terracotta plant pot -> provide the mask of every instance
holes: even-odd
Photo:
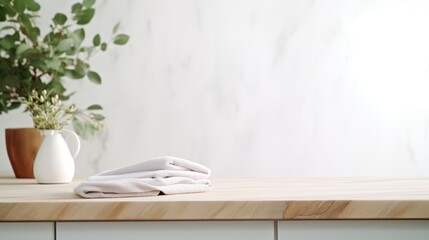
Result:
[[[6,144],[7,151],[12,167],[17,178],[34,178],[33,169],[34,160],[43,139],[38,130],[31,128],[10,128],[5,130]]]

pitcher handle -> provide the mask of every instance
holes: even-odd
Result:
[[[74,160],[78,154],[80,150],[80,141],[78,135],[74,132],[70,130],[64,129],[62,131],[63,137],[65,137],[65,140],[67,144],[69,147],[70,152],[73,158]],[[70,144],[70,142],[68,140],[71,135],[72,139],[71,137],[73,144]],[[67,136],[64,136],[65,135]]]

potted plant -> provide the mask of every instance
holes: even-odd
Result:
[[[57,13],[53,16],[49,31],[43,35],[35,20],[39,17],[38,13],[41,7],[35,0],[1,0],[0,6],[0,114],[5,114],[12,110],[18,109],[23,103],[28,104],[22,98],[29,100],[34,95],[34,91],[41,97],[44,90],[47,98],[57,98],[62,101],[68,101],[74,92],[68,92],[64,84],[67,79],[87,79],[96,84],[101,84],[102,79],[100,75],[90,67],[89,61],[96,53],[107,50],[110,44],[123,45],[128,42],[129,37],[124,34],[118,34],[119,23],[113,27],[112,36],[106,40],[101,38],[100,34],[94,34],[91,38],[90,44],[84,44],[87,34],[84,27],[93,19],[95,12],[94,4],[96,0],[83,0],[72,5],[70,14]],[[88,138],[103,127],[104,116],[99,112],[103,108],[97,104],[93,104],[83,110],[79,108],[69,117],[76,132],[83,138]],[[18,140],[11,141],[6,139],[7,145],[12,144],[13,148],[20,147],[13,143]],[[12,135],[16,136],[13,131],[6,131],[6,138]],[[39,117],[37,113],[32,114],[34,124]],[[35,151],[27,148],[13,151],[16,153],[24,150]],[[7,146],[10,159],[9,150],[10,146]],[[38,147],[36,142],[33,146]]]
[[[64,129],[76,115],[85,115],[85,112],[77,109],[73,104],[69,106],[64,106],[58,95],[49,97],[47,90],[43,90],[40,94],[34,89],[29,97],[18,97],[18,101],[26,105],[26,109],[30,114],[33,119],[34,125],[44,138],[35,158],[34,163],[34,175],[38,183],[68,183],[73,179],[75,167],[74,164],[74,159],[77,155],[80,149],[80,141],[77,135],[72,131]],[[70,135],[74,141],[74,149],[70,149],[62,137],[64,133]]]

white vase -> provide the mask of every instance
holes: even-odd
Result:
[[[62,133],[56,130],[42,130],[41,134],[44,138],[42,143],[35,158],[33,171],[35,178],[38,183],[68,183],[72,181],[75,171],[74,159],[80,151],[80,140],[75,132],[67,130],[62,130]],[[68,140],[71,139],[70,145],[70,149],[62,135]]]

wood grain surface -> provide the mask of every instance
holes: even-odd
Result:
[[[16,178],[34,178],[33,170],[34,160],[41,144],[44,138],[40,135],[39,131],[34,128],[9,128],[5,130],[6,146],[9,159],[15,174]]]
[[[212,179],[212,188],[209,192],[196,194],[166,195],[151,197],[96,199],[83,199],[73,193],[73,189],[80,181],[75,181],[69,184],[48,185],[37,184],[31,179],[22,179],[2,178],[0,182],[0,221],[87,221],[126,220],[268,220],[295,219],[429,219],[429,179],[423,178],[417,179],[321,178],[297,178],[293,179],[277,178],[253,179]]]

